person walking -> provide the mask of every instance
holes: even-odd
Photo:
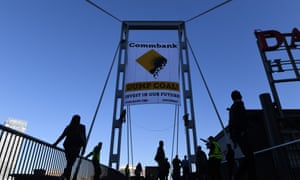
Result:
[[[164,180],[168,180],[169,172],[171,166],[170,165],[168,158],[165,158],[165,161],[163,167],[164,171],[163,169],[164,177],[165,177]]]
[[[65,138],[63,145],[65,150],[65,156],[67,163],[62,176],[66,179],[70,180],[72,168],[76,160],[76,159],[79,155],[81,148],[84,153],[86,142],[86,133],[85,126],[79,123],[81,118],[79,115],[74,115],[71,120],[70,124],[65,128],[63,132],[55,142],[55,143],[52,145],[56,147],[59,142]]]
[[[160,180],[164,180],[164,166],[165,160],[166,156],[165,158],[165,153],[163,148],[164,144],[162,140],[160,140],[159,143],[159,148],[158,146],[157,151],[154,159],[156,159],[154,160],[158,163],[159,169],[158,176]]]
[[[203,151],[201,146],[198,146],[196,152],[196,176],[198,180],[202,180],[206,179],[207,167],[207,157],[204,151]]]
[[[142,167],[141,163],[139,162],[136,167],[135,170],[135,175],[137,179],[141,179]]]
[[[127,164],[125,168],[125,175],[127,179],[130,179],[130,173],[129,164]]]
[[[188,180],[190,176],[190,165],[189,160],[188,160],[186,155],[185,155],[183,160],[182,161],[183,176],[183,178],[184,180]]]
[[[173,172],[172,174],[173,180],[180,180],[181,163],[181,161],[178,157],[178,156],[177,154],[173,160],[172,159]]]
[[[233,90],[231,94],[231,98],[233,102],[229,110],[229,127],[230,137],[233,143],[234,143],[234,147],[239,146],[241,150],[245,157],[244,162],[242,162],[238,168],[236,176],[236,179],[240,179],[242,175],[242,174],[246,173],[248,174],[248,178],[249,180],[253,180],[257,179],[256,175],[256,171],[254,155],[252,147],[250,143],[249,144],[248,129],[248,122],[246,114],[246,110],[243,102],[241,93],[237,90]]]
[[[235,153],[233,149],[232,148],[231,144],[227,144],[227,151],[226,156],[228,175],[228,180],[232,180],[233,176],[233,172],[235,165]]]
[[[210,136],[208,139],[208,141],[207,146],[209,150],[209,154],[208,165],[209,174],[212,180],[221,180],[222,178],[220,166],[221,166],[222,154],[221,149],[219,145],[215,140],[214,137]]]
[[[100,176],[102,171],[100,165],[100,152],[102,148],[102,142],[99,142],[97,146],[94,147],[93,151],[91,151],[88,155],[87,153],[86,158],[90,158],[88,157],[92,156],[92,161],[94,169],[94,180],[100,180]]]

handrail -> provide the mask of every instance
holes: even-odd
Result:
[[[49,145],[51,144],[48,143],[33,137],[21,132],[8,127],[4,126],[0,124],[0,129],[9,133],[14,134],[18,136],[20,136],[27,139],[34,141],[40,144]]]
[[[60,176],[62,173],[66,163],[64,155],[64,150],[61,148],[55,147],[51,144],[23,133],[2,125],[0,125],[0,161],[2,162],[0,165],[0,179],[6,180],[7,179],[13,179],[12,175],[32,175],[41,173],[45,175],[52,176]],[[79,179],[85,179],[87,180],[92,179],[93,173],[93,166],[90,160],[83,158],[83,162],[78,175]]]
[[[13,129],[0,124],[0,180],[10,180],[19,175],[36,175],[55,176],[59,177],[62,174],[66,164],[63,148],[55,147],[51,144]],[[84,157],[80,157],[82,161],[80,165],[80,169],[77,175],[77,180],[93,180],[94,171],[92,161]],[[123,176],[120,172],[102,164],[100,164],[102,170],[101,177],[114,177],[121,180]],[[72,174],[74,174],[75,169],[79,160],[79,156],[74,165],[72,170]]]
[[[272,150],[273,150],[286,146],[293,144],[298,143],[300,142],[300,138],[298,139],[297,139],[287,142],[280,144],[267,148],[259,150],[254,152],[254,154],[257,154],[265,152]]]
[[[55,147],[51,144],[23,133],[2,125],[0,125],[0,180],[8,180],[13,179],[13,176],[22,175],[40,175],[42,174],[48,176],[60,176],[63,172],[66,163],[63,148]],[[93,169],[93,165],[91,161],[81,156],[82,162],[78,174],[77,179],[81,180],[89,180],[93,179],[94,170]],[[102,176],[107,176],[107,172],[112,170],[107,167],[101,164],[102,172]],[[74,167],[75,168],[76,163],[78,163],[79,158],[77,158]],[[72,175],[74,172],[73,168]]]

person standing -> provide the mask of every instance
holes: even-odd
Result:
[[[235,166],[235,153],[233,149],[232,148],[231,144],[227,144],[227,150],[226,157],[228,172],[227,170],[228,174],[228,179],[231,180],[232,180],[233,176],[233,170]]]
[[[196,173],[197,179],[201,180],[204,179],[205,179],[207,171],[207,157],[204,151],[203,151],[201,146],[198,146],[196,152]]]
[[[70,180],[72,168],[76,160],[76,159],[79,155],[81,148],[84,153],[86,142],[86,133],[85,126],[79,123],[81,118],[79,115],[74,115],[71,120],[70,124],[65,128],[63,132],[55,142],[52,146],[57,146],[57,145],[61,140],[65,138],[65,140],[63,144],[65,151],[65,156],[67,163],[62,176],[68,180]]]
[[[127,164],[125,168],[125,175],[127,178],[128,180],[130,177],[130,173],[129,164]]]
[[[136,167],[135,170],[135,176],[138,178],[136,179],[141,179],[142,167],[141,163],[139,162]]]
[[[159,148],[158,146],[157,151],[154,159],[156,159],[154,160],[158,163],[159,169],[158,176],[160,180],[163,180],[165,176],[164,175],[164,168],[165,160],[166,156],[165,158],[165,153],[163,148],[164,144],[162,140],[160,140],[159,143]]]
[[[86,157],[86,158],[90,158],[88,157],[92,156],[92,161],[94,169],[94,180],[100,180],[100,176],[102,171],[101,172],[100,161],[100,152],[102,148],[102,142],[99,142],[97,146],[94,147],[93,151],[89,153]]]
[[[183,178],[184,180],[188,180],[190,175],[190,165],[189,160],[188,160],[186,155],[185,155],[183,160],[182,161],[183,176]]]
[[[173,170],[173,174],[172,175],[174,180],[180,180],[180,175],[181,165],[181,161],[178,157],[178,155],[176,155],[174,159],[172,161]]]
[[[246,172],[244,171],[248,171],[248,179],[254,180],[257,179],[256,175],[256,171],[254,155],[252,147],[250,143],[249,144],[248,129],[248,122],[246,114],[246,110],[244,106],[244,102],[242,101],[242,97],[241,93],[237,90],[233,90],[231,94],[231,98],[233,102],[229,110],[229,127],[230,137],[234,144],[234,147],[239,146],[241,150],[245,157],[245,161],[241,163],[237,170],[236,179],[240,179],[241,175]]]
[[[168,180],[169,172],[171,165],[170,167],[170,163],[168,159],[169,158],[165,158],[165,161],[163,166],[165,179],[163,180]]]
[[[210,136],[208,139],[208,141],[207,146],[209,150],[209,154],[208,165],[209,174],[212,180],[221,180],[222,178],[220,166],[221,166],[222,154],[221,149],[219,145],[215,140],[214,137]]]

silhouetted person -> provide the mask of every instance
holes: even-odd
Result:
[[[196,152],[196,175],[198,180],[200,180],[205,179],[207,171],[207,157],[204,151],[203,151],[201,146],[198,146]]]
[[[182,161],[183,176],[183,178],[184,180],[188,180],[189,178],[190,168],[189,163],[190,165],[188,158],[187,160],[187,156],[185,155],[183,160]]]
[[[254,157],[253,150],[250,143],[249,144],[248,133],[248,122],[246,114],[246,110],[244,106],[244,104],[242,100],[242,96],[239,91],[235,90],[231,92],[231,97],[233,101],[233,103],[230,108],[229,113],[229,125],[230,137],[233,142],[235,147],[236,147],[237,143],[245,157],[244,162],[241,163],[239,167],[236,175],[236,179],[240,179],[240,178],[243,173],[247,173],[248,170],[248,179],[255,180],[256,178],[256,170]]]
[[[85,150],[86,140],[86,135],[85,126],[81,124],[80,123],[80,116],[78,115],[74,115],[71,120],[70,124],[66,127],[55,143],[52,145],[56,146],[61,140],[65,138],[65,140],[63,144],[65,151],[65,155],[67,163],[62,176],[68,180],[70,180],[71,173],[73,165],[79,155],[81,149],[81,147],[83,152]]]
[[[232,180],[233,176],[233,172],[235,165],[235,153],[233,149],[232,148],[231,144],[227,144],[227,150],[226,157],[228,172],[227,170],[228,174],[228,179],[231,180]]]
[[[154,159],[156,159],[154,160],[158,163],[159,169],[158,176],[160,180],[163,180],[165,176],[164,175],[164,171],[163,166],[165,162],[165,153],[163,147],[164,144],[162,140],[160,141],[159,142],[159,148],[158,146],[157,151]]]
[[[181,161],[178,157],[178,156],[177,154],[173,160],[172,159],[173,173],[173,180],[180,180],[180,175],[181,165]]]
[[[87,158],[91,156],[92,156],[92,161],[94,169],[94,180],[100,180],[101,171],[100,162],[100,152],[102,148],[102,142],[99,142],[97,146],[94,147],[93,151],[89,153],[86,157]]]
[[[221,166],[222,154],[219,144],[215,141],[214,137],[210,136],[208,139],[207,147],[209,150],[209,155],[208,166],[209,174],[212,180],[221,180],[222,178],[220,166]]]
[[[129,179],[130,174],[129,165],[127,164],[125,168],[125,176]]]
[[[163,166],[162,170],[163,168],[164,180],[168,180],[169,173],[170,167],[171,167],[169,162],[167,157],[166,159],[165,157],[165,160],[163,164]]]
[[[142,167],[141,163],[138,163],[135,169],[135,176],[138,178],[136,179],[140,179],[142,171]]]

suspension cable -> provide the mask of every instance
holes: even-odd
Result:
[[[228,3],[233,0],[227,0],[223,2],[205,11],[189,19],[185,21],[186,23],[191,21],[197,18],[210,12]]]
[[[171,159],[173,157],[174,147],[175,136],[176,122],[176,113],[177,109],[175,105],[175,111],[174,120],[172,138],[172,142],[171,155]]]
[[[127,137],[127,165],[129,165],[130,159],[130,148],[129,143],[130,145],[129,138],[129,114],[128,116],[129,112],[129,109],[127,109],[126,117],[127,119],[127,133],[126,131]]]
[[[203,12],[189,19],[188,19],[185,21],[186,23],[191,21],[210,12],[228,3],[232,1],[233,0],[227,0],[223,2]],[[122,20],[112,14],[98,5],[92,1],[90,0],[85,0],[89,3],[95,7],[111,17],[119,22],[122,22]]]
[[[122,22],[122,20],[121,20],[107,11],[99,6],[95,3],[90,0],[86,0],[86,1],[98,9],[102,11],[110,16],[114,19],[120,22]]]
[[[134,164],[133,163],[134,158],[133,155],[133,145],[132,130],[132,125],[131,114],[131,110],[129,105],[127,108],[128,112],[128,116],[129,130],[130,142],[130,146],[131,152],[130,150],[131,154],[131,160],[132,168]]]
[[[176,149],[176,153],[178,156],[178,152],[179,140],[179,105],[177,105],[177,141],[176,139],[177,144]]]
[[[175,107],[174,124],[173,129],[172,144],[171,158],[170,159],[172,160],[174,155],[173,153],[174,151],[174,147],[175,137],[176,135],[176,155],[178,155],[178,149],[179,143],[178,145],[179,131],[179,107],[177,104]]]
[[[115,63],[116,57],[120,47],[121,42],[120,44],[119,42],[117,49],[116,49],[114,57],[109,70],[107,77],[105,81],[104,86],[99,99],[94,115],[91,123],[89,131],[87,137],[87,141],[86,146],[89,140],[90,135],[94,125],[99,109],[103,98],[106,87],[107,87],[108,81],[112,71],[114,63]],[[82,156],[84,153],[83,151],[83,153]]]
[[[211,93],[207,83],[201,69],[197,59],[193,50],[189,41],[188,39],[187,41],[188,45],[191,51],[195,62],[201,77],[207,92],[209,96],[211,102],[213,106],[217,116],[220,124],[222,128],[224,134],[227,142],[230,142],[227,134],[225,130],[225,127],[223,123],[220,115],[217,108]]]
[[[131,167],[134,167],[133,160],[134,162],[133,155],[133,143],[132,132],[132,128],[131,113],[130,106],[127,106],[127,111],[126,115],[127,123],[127,134],[126,132],[127,136],[127,162],[128,166],[130,163],[130,159],[131,161]]]
[[[110,69],[109,71],[102,91],[96,108],[88,133],[86,140],[86,142],[85,146],[82,150],[80,155],[81,157],[84,156],[84,155],[88,141],[89,141],[90,135],[92,130],[98,113],[103,97],[106,87],[108,83],[109,78],[112,71],[113,67],[114,64],[116,59],[117,53],[118,52],[120,47],[120,43],[119,42],[117,49],[116,49],[114,57],[110,67]],[[82,159],[80,158],[77,164],[73,177],[73,179],[76,179],[80,168],[81,162]]]

